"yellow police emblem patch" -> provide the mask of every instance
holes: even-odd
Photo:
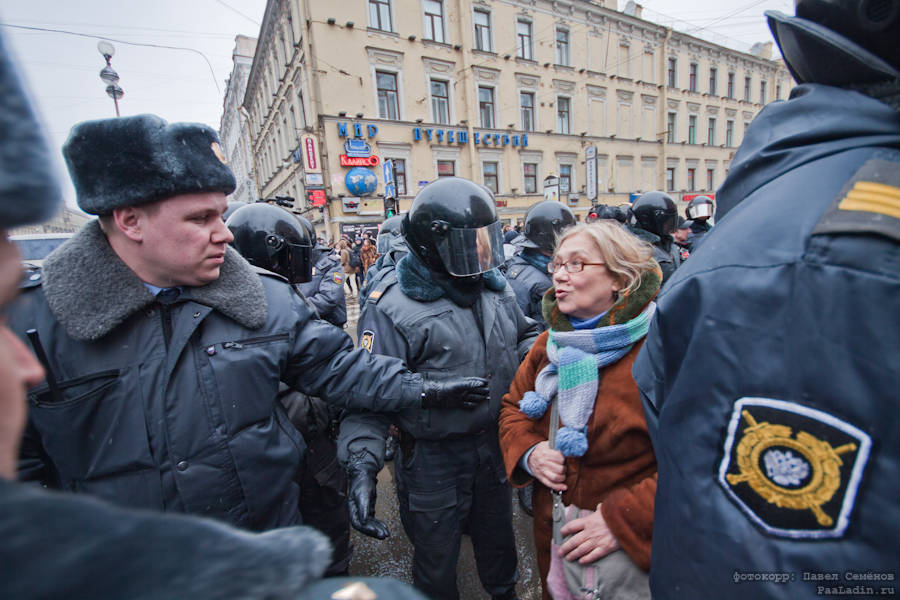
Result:
[[[728,428],[718,481],[731,498],[755,524],[770,534],[793,538],[832,538],[842,536],[847,527],[871,447],[871,439],[865,432],[829,414],[800,404],[765,398],[742,398],[736,402]]]
[[[343,275],[341,272],[335,271],[332,275],[333,282],[339,285],[343,285]]]
[[[373,331],[367,330],[362,333],[360,340],[360,347],[364,349],[370,353],[372,353],[373,349],[373,344],[375,335]]]

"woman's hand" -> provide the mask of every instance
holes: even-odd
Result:
[[[588,564],[601,558],[620,547],[617,541],[604,520],[599,505],[596,510],[587,516],[572,520],[561,528],[560,532],[564,537],[571,534],[575,534],[560,547],[560,554],[571,562],[578,560],[582,564]]]
[[[565,478],[565,459],[560,451],[550,448],[548,441],[542,441],[536,445],[528,458],[528,467],[540,483],[553,490],[564,491],[568,488],[564,485]]]

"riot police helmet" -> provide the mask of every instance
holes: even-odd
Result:
[[[799,83],[818,83],[837,86],[893,81],[900,77],[900,6],[900,0],[795,0],[795,18],[776,11],[765,11],[769,26],[791,73]]]
[[[238,209],[242,207],[247,205],[247,203],[239,201],[230,201],[227,203],[227,207],[222,216],[223,221],[227,221],[230,216]]]
[[[631,227],[637,227],[662,237],[670,235],[676,226],[677,218],[677,208],[670,196],[660,191],[653,191],[642,194],[634,203],[631,209],[630,223]]]
[[[390,249],[392,240],[402,235],[402,225],[403,217],[398,215],[387,219],[380,226],[376,240],[376,250],[377,254],[382,255],[387,254]]]
[[[252,265],[274,272],[288,279],[290,283],[303,283],[311,280],[313,262],[312,253],[314,239],[311,235],[312,227],[307,220],[277,206],[263,203],[247,204],[235,211],[225,223],[235,237],[231,245]]]
[[[526,213],[524,224],[524,236],[529,243],[522,244],[528,247],[536,248],[547,254],[552,254],[555,249],[557,239],[563,230],[576,224],[576,219],[573,212],[560,202],[553,200],[545,200],[532,205]]]
[[[403,217],[402,232],[412,253],[431,269],[437,272],[445,272],[457,277],[464,277],[483,273],[500,265],[504,260],[502,230],[502,225],[497,216],[493,195],[488,189],[466,179],[454,177],[439,178],[421,189],[415,198],[408,213]]]
[[[713,202],[709,197],[700,195],[691,199],[686,209],[686,212],[688,219],[700,221],[705,221],[714,214],[714,206]]]
[[[601,205],[597,214],[599,219],[604,219],[615,220],[621,223],[626,223],[627,214],[620,208],[616,206],[605,205]]]

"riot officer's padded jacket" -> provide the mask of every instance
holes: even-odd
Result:
[[[263,530],[297,523],[297,488],[293,478],[305,445],[275,400],[280,380],[306,393],[349,406],[394,410],[420,402],[421,377],[407,372],[399,360],[376,360],[364,351],[353,351],[351,339],[336,327],[314,318],[313,312],[281,277],[256,271],[229,246],[219,279],[203,287],[185,288],[177,299],[159,302],[115,254],[95,220],[45,260],[44,283],[25,291],[11,312],[10,325],[24,340],[26,329],[36,329],[58,388],[56,393],[45,383],[29,393],[29,420],[20,463],[20,478],[75,492],[91,493],[122,505],[211,516],[248,529]]]
[[[3,596],[20,599],[73,598],[128,598],[133,600],[167,598],[294,598],[321,576],[328,564],[330,549],[326,537],[309,527],[285,528],[261,534],[250,534],[207,519],[124,509],[87,497],[78,497],[37,489],[32,486],[0,480],[0,562],[3,566]]]
[[[339,258],[329,250],[322,252],[315,264],[311,281],[297,285],[298,290],[314,305],[320,317],[338,327],[342,327],[347,321],[346,299],[343,288],[344,278],[344,272]]]
[[[789,101],[769,103],[752,123],[718,195],[717,224],[659,295],[657,313],[633,371],[641,392],[659,471],[650,574],[654,598],[793,598],[843,593],[857,585],[879,588],[897,582],[866,579],[867,573],[896,575],[900,555],[900,429],[897,425],[900,334],[900,112],[860,93],[814,84],[795,87]],[[774,583],[775,574],[786,574],[787,581]]]
[[[407,254],[371,293],[361,314],[358,326],[360,345],[374,353],[398,357],[413,371],[438,380],[467,375],[489,379],[490,400],[473,409],[410,409],[400,412],[394,422],[401,430],[417,439],[435,440],[496,430],[502,396],[506,393],[517,368],[538,335],[537,325],[522,313],[510,288],[499,274],[491,274],[473,308],[463,308],[450,300],[439,286],[427,278],[427,269],[411,254]],[[384,436],[380,431],[370,436],[356,435],[367,428],[365,423],[357,429],[353,424],[360,420],[373,422],[378,415],[365,414],[359,419],[348,417],[342,426],[341,439],[357,440],[349,449],[350,454],[366,449],[380,464],[383,453]],[[347,445],[339,443],[339,455],[344,463],[348,455]],[[382,423],[385,433],[388,423]]]
[[[516,296],[517,301],[524,314],[538,323],[541,331],[545,330],[547,326],[541,313],[541,304],[544,293],[552,286],[552,279],[546,270],[540,270],[518,254],[508,260],[506,273],[507,279]]]

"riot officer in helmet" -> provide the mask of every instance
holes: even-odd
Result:
[[[652,245],[654,249],[654,258],[659,264],[662,270],[664,284],[681,263],[680,254],[673,250],[674,241],[671,235],[675,229],[678,215],[675,203],[667,194],[659,191],[652,191],[643,194],[635,201],[632,207],[628,225],[633,234]]]
[[[478,560],[477,567],[483,588],[494,598],[515,598],[516,552],[513,530],[511,489],[504,476],[499,448],[497,423],[502,395],[507,392],[517,367],[538,334],[536,323],[524,316],[498,267],[503,259],[501,228],[491,193],[481,186],[462,178],[441,178],[420,190],[403,222],[403,234],[410,250],[372,291],[359,317],[360,346],[373,353],[398,357],[419,371],[433,373],[435,377],[471,375],[490,378],[490,400],[471,410],[402,410],[394,420],[401,432],[400,451],[394,467],[402,522],[415,550],[412,575],[415,585],[431,598],[457,598],[456,566],[462,529],[468,524]],[[390,418],[360,411],[343,419],[338,451],[349,473],[351,523],[363,532],[380,538],[388,535],[385,525],[374,518],[375,477],[383,465],[384,442]]]
[[[371,267],[367,270],[364,286],[360,293],[360,305],[363,306],[370,291],[385,274],[388,270],[393,269],[396,263],[408,250],[402,235],[402,216],[398,215],[387,219],[380,226],[376,240],[376,252],[378,257]]]
[[[709,219],[714,215],[714,205],[712,200],[706,196],[697,196],[691,199],[686,209],[687,219],[691,220],[691,232],[688,239],[688,245],[689,249],[693,249],[700,241],[712,228]]]
[[[575,224],[576,220],[572,211],[562,203],[552,200],[544,200],[531,206],[525,216],[524,232],[515,244],[519,247],[518,252],[506,262],[506,276],[521,308],[525,315],[537,321],[542,332],[546,327],[546,323],[541,313],[541,301],[544,294],[552,285],[552,281],[547,271],[547,266],[554,251],[557,237],[566,228]]]
[[[767,103],[749,126],[716,198],[716,224],[658,298],[657,313],[634,367],[659,468],[658,498],[678,499],[656,503],[650,575],[653,598],[787,599],[828,594],[883,595],[894,591],[900,533],[900,434],[897,426],[900,332],[900,267],[900,0],[795,0],[795,17],[771,10],[764,13],[788,69],[799,84],[785,101]],[[760,582],[760,573],[783,576],[780,583]]]

